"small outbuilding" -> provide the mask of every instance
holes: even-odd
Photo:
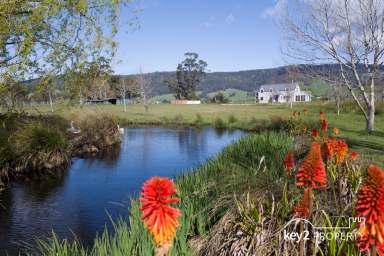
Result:
[[[171,104],[182,105],[194,105],[201,104],[201,101],[199,100],[173,100],[172,99]]]
[[[105,99],[100,99],[88,100],[87,99],[86,104],[109,104],[116,105],[117,101],[117,99],[115,98],[103,98]]]

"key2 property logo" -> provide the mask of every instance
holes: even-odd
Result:
[[[347,217],[333,217],[338,219],[338,221],[343,220],[343,223],[349,223],[343,226],[336,225],[334,226],[316,226],[309,221],[305,219],[299,218],[295,218],[291,220],[285,225],[281,231],[283,236],[283,239],[287,241],[298,243],[302,241],[314,240],[318,244],[324,241],[335,240],[341,240],[352,241],[357,239],[359,235],[357,230],[353,230],[354,225],[356,224],[364,226],[365,224],[365,218]]]

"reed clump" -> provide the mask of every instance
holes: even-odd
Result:
[[[108,114],[100,113],[102,114],[92,113],[94,114],[85,115],[78,117],[74,123],[79,131],[79,134],[71,134],[71,149],[72,155],[80,156],[84,156],[100,152],[112,146],[119,144],[121,141],[121,135],[120,135],[117,122],[114,117]]]
[[[54,116],[50,118],[42,116],[30,116],[23,113],[7,113],[0,116],[0,153],[0,182],[3,186],[9,178],[20,178],[26,175],[39,175],[44,172],[52,172],[56,169],[64,167],[69,164],[70,159],[68,149],[69,143],[63,125],[64,121],[61,118]]]

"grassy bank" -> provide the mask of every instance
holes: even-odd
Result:
[[[89,153],[96,153],[104,148],[120,142],[120,138],[117,127],[116,121],[111,116],[106,114],[89,116],[76,119],[77,128],[80,132],[75,134],[69,131],[70,121],[58,115],[28,115],[25,113],[10,112],[0,116],[0,188],[5,186],[8,180],[30,178],[38,176],[54,175],[67,167],[71,160],[71,156],[80,156]]]
[[[291,117],[293,111],[301,111],[301,118],[308,122],[312,122],[316,120],[317,114],[321,111],[326,113],[331,126],[335,126],[339,128],[343,131],[340,137],[346,139],[351,146],[362,154],[365,158],[379,162],[384,163],[384,105],[379,103],[377,107],[376,126],[376,132],[369,134],[365,132],[365,122],[363,117],[355,106],[351,103],[347,103],[342,106],[340,116],[336,115],[335,106],[331,103],[312,103],[308,104],[295,104],[292,109],[287,105],[224,105],[208,104],[188,106],[189,105],[171,105],[167,104],[151,105],[146,113],[142,105],[128,105],[125,113],[122,105],[96,105],[80,107],[69,107],[65,105],[56,105],[55,113],[69,120],[91,114],[107,113],[115,116],[121,125],[192,125],[196,126],[207,125],[211,125],[221,128],[238,128],[248,130],[264,130],[270,126],[274,121],[279,121],[279,119],[287,119]],[[40,107],[27,110],[33,113],[49,113],[49,108],[46,106],[38,106]],[[305,108],[308,112],[306,116],[303,115]]]
[[[384,178],[379,167],[372,166],[368,167],[361,157],[356,161],[357,155],[349,150],[347,144],[336,138],[337,131],[329,131],[324,119],[308,128],[317,128],[316,132],[309,135],[307,129],[302,129],[302,124],[309,125],[298,121],[286,132],[266,132],[250,135],[229,146],[218,156],[197,169],[186,173],[176,178],[177,197],[182,198],[177,206],[182,212],[178,229],[170,255],[306,255],[305,251],[315,255],[365,255],[360,253],[362,238],[338,239],[339,228],[343,228],[347,234],[355,234],[357,224],[361,228],[361,223],[351,225],[348,218],[361,211],[364,216],[370,213],[360,207],[382,207],[382,204],[371,204],[361,201],[361,195],[369,188],[373,195],[380,193]],[[128,220],[116,220],[113,234],[106,232],[96,238],[91,248],[85,248],[78,242],[62,241],[56,237],[40,242],[40,249],[35,255],[153,255],[154,249],[153,240],[142,224],[138,200],[133,199]],[[283,231],[301,233],[307,229],[312,236],[306,243],[284,238]],[[318,230],[333,235],[315,245],[315,234]],[[295,218],[304,218],[316,228],[316,232]],[[292,164],[287,165],[287,151],[294,159]],[[367,218],[367,225],[377,224],[375,219]],[[361,229],[361,232],[371,232],[375,237],[375,229]],[[376,196],[362,200],[378,200]],[[293,136],[295,130],[302,130]],[[379,186],[376,192],[372,186]],[[376,183],[371,183],[374,178]]]
[[[234,198],[242,198],[245,194],[259,195],[259,200],[263,197],[270,197],[270,193],[275,194],[278,201],[281,196],[283,168],[282,162],[287,151],[292,143],[292,139],[284,133],[265,133],[258,135],[251,135],[226,148],[218,157],[209,161],[201,167],[176,178],[176,184],[178,191],[178,196],[183,199],[178,205],[183,213],[173,249],[172,255],[192,255],[201,249],[203,256],[205,250],[203,246],[207,244],[207,240],[210,236],[215,225],[230,210],[234,209]],[[143,227],[140,217],[138,201],[133,200],[129,220],[116,220],[114,235],[106,232],[96,239],[93,247],[87,250],[78,243],[71,243],[54,238],[41,244],[41,254],[47,255],[152,255],[154,247],[151,238]]]

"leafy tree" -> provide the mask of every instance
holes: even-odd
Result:
[[[195,93],[197,85],[200,83],[201,79],[205,74],[206,66],[207,68],[207,63],[199,58],[199,55],[196,53],[191,53],[189,52],[184,54],[185,60],[179,64],[178,64],[176,72],[176,79],[171,79],[166,81],[167,85],[174,94],[176,99],[186,99],[190,100],[198,98]]]
[[[48,97],[49,102],[51,110],[52,113],[53,111],[53,94],[55,93],[56,85],[55,87],[54,77],[51,73],[47,73],[46,75],[41,77],[40,80],[35,89],[36,93],[40,94],[41,95],[47,95]]]
[[[37,1],[33,0],[1,0],[0,5],[0,82],[5,79],[1,74],[6,74],[11,69],[18,73],[19,79],[33,78],[38,73],[52,72],[56,74],[81,74],[82,63],[96,61],[103,57],[109,62],[113,56],[116,48],[116,42],[112,39],[117,32],[117,27],[120,7],[127,4],[130,0],[79,0],[73,1],[41,0]],[[68,79],[69,76],[62,76]]]
[[[9,110],[11,110],[19,106],[20,106],[21,101],[25,99],[26,96],[28,91],[26,86],[21,84],[22,83],[18,82],[16,77],[10,73],[6,73],[5,75],[4,73],[0,84],[0,105],[3,106]]]
[[[216,93],[212,99],[211,98],[211,102],[216,103],[228,103],[229,101],[229,100],[225,95],[224,93],[220,91],[221,92]]]

